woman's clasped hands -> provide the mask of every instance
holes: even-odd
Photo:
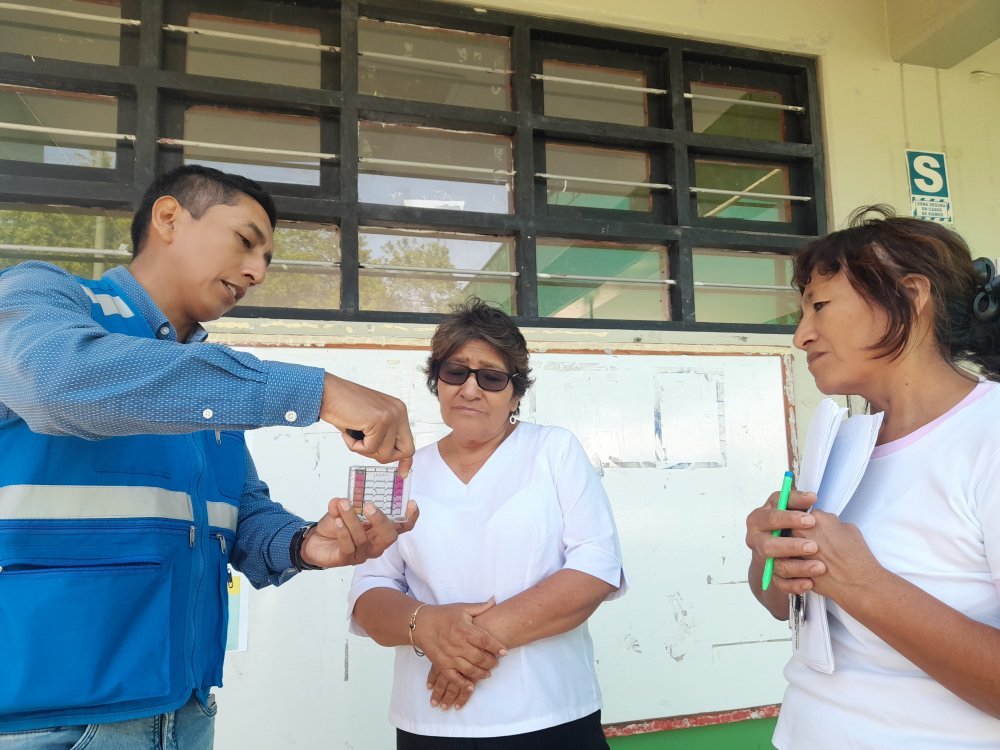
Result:
[[[751,582],[760,599],[778,616],[786,613],[784,599],[787,594],[801,594],[811,590],[838,601],[853,587],[870,581],[881,568],[856,526],[841,521],[836,515],[812,508],[817,499],[816,493],[793,490],[789,497],[788,510],[777,510],[778,493],[773,493],[765,504],[751,512],[747,518],[746,544],[752,550]],[[761,571],[767,558],[774,558],[774,570],[769,592],[760,591]],[[774,536],[774,530],[788,530],[788,535]],[[770,590],[778,591],[778,595],[770,596]]]
[[[495,606],[495,600],[491,598],[485,602],[427,606],[420,612],[417,626],[414,630],[414,643],[426,656],[432,665],[427,678],[427,688],[431,690],[430,705],[446,710],[450,708],[460,709],[470,698],[476,683],[491,676],[501,657],[507,655],[507,647],[485,629],[475,624],[474,618]]]

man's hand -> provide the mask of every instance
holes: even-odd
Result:
[[[399,535],[412,529],[420,515],[417,505],[412,499],[407,506],[406,522],[394,524],[380,511],[371,504],[364,505],[364,511],[369,523],[363,524],[351,508],[349,501],[341,498],[335,498],[329,502],[327,514],[305,535],[301,549],[302,560],[307,563],[325,568],[359,564],[370,558],[377,558],[396,541]]]
[[[383,464],[399,460],[399,473],[405,477],[411,467],[414,445],[405,404],[398,399],[330,374],[326,372],[320,409],[320,418],[338,428],[343,434],[344,441],[350,450],[361,455],[373,458]],[[360,431],[364,436],[361,440],[347,434],[348,429]]]

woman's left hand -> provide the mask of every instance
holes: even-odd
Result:
[[[461,709],[468,701],[472,694],[475,684],[455,669],[440,669],[436,666],[432,665],[427,678],[427,686],[432,692],[430,699],[431,707],[440,707],[444,712],[450,708]]]
[[[858,582],[867,582],[883,569],[871,551],[859,529],[855,525],[843,522],[834,514],[815,509],[811,512],[817,521],[812,528],[794,530],[793,536],[814,540],[818,547],[818,552],[806,558],[819,560],[826,565],[826,573],[813,578],[815,592],[840,603],[849,595]]]

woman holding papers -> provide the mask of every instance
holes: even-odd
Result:
[[[1000,438],[1000,325],[991,262],[972,260],[964,240],[939,224],[894,216],[882,206],[857,213],[849,228],[809,244],[795,259],[795,281],[802,295],[802,317],[794,337],[822,393],[860,395],[883,417],[873,453],[856,491],[839,516],[809,508],[818,500],[814,494],[793,492],[788,511],[776,510],[776,494],[747,517],[747,543],[753,554],[748,578],[755,595],[777,619],[789,617],[789,595],[812,591],[826,598],[835,670],[823,674],[794,657],[785,669],[788,685],[773,742],[778,750],[1000,748]],[[767,558],[775,559],[771,586],[761,591],[761,575]],[[776,529],[791,529],[791,536],[771,536]]]
[[[601,698],[586,621],[602,601],[622,595],[626,587],[618,539],[607,496],[580,443],[567,430],[517,421],[520,401],[532,383],[525,339],[507,314],[475,298],[443,320],[433,335],[426,371],[428,387],[437,398],[449,435],[415,453],[411,489],[421,505],[420,536],[411,543],[395,545],[370,565],[359,566],[350,591],[351,629],[396,650],[390,712],[399,750],[548,750],[552,748],[608,750],[600,719]]]

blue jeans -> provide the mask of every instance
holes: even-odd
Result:
[[[186,705],[171,713],[111,723],[61,727],[17,732],[0,732],[0,750],[212,750],[214,735],[214,720],[217,709],[214,696],[209,695],[209,706],[204,706],[194,695]]]

